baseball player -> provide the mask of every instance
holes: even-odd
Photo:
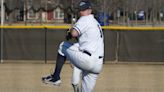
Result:
[[[48,81],[55,85],[56,84],[60,84],[61,82],[59,75],[66,58],[68,58],[73,65],[75,66],[74,69],[73,74],[74,76],[72,77],[75,83],[78,83],[79,81],[79,76],[81,71],[82,75],[82,92],[93,92],[98,76],[102,69],[103,64],[104,52],[104,40],[103,33],[101,27],[97,21],[91,13],[92,13],[92,9],[91,4],[89,1],[81,1],[79,4],[79,13],[81,17],[79,19],[68,32],[69,36],[68,37],[78,38],[78,42],[77,43],[73,43],[66,41],[62,42],[59,47],[58,52],[56,67],[54,74],[50,76],[44,77],[41,79],[44,81]],[[77,72],[77,76],[76,74]]]

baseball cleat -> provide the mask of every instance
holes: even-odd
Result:
[[[49,81],[54,77],[52,75],[50,75],[42,77],[43,84],[44,83]]]
[[[60,86],[61,82],[60,78],[59,80],[52,79],[48,81],[43,82],[46,84],[50,84],[56,86]]]
[[[52,78],[54,77],[52,75],[48,75],[50,76],[42,77],[42,82],[46,84],[51,84],[56,86],[60,86],[61,82],[61,80],[59,79]]]
[[[50,80],[52,85],[59,86],[60,86],[61,82],[60,78],[59,80],[52,80],[54,79]]]

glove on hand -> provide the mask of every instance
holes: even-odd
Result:
[[[66,35],[66,39],[68,42],[68,40],[72,39],[72,36],[70,31],[67,31]]]

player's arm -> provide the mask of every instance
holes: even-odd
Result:
[[[67,41],[73,38],[76,38],[77,40],[78,35],[78,31],[77,33],[76,29],[72,28],[68,30],[66,35],[66,39]]]
[[[73,28],[71,28],[70,31],[73,38],[79,37],[77,36],[79,35],[77,30]]]

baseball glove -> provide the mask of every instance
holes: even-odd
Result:
[[[72,36],[70,31],[68,30],[67,30],[66,35],[66,39],[68,42],[71,38],[72,40]]]

